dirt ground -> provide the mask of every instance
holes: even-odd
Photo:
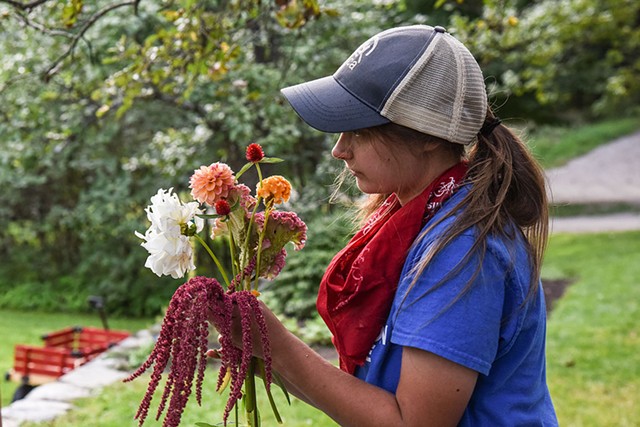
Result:
[[[546,309],[548,315],[553,309],[555,302],[563,295],[565,291],[571,284],[570,280],[561,279],[556,280],[543,280],[543,288],[545,299]]]

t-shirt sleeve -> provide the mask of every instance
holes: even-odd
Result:
[[[474,239],[469,235],[460,235],[439,252],[420,275],[416,283],[412,285],[412,277],[404,271],[395,298],[392,314],[393,331],[391,340],[394,344],[413,347],[433,353],[485,375],[489,373],[498,349],[504,297],[505,269],[491,251],[486,251],[482,261],[477,254],[464,261],[462,269],[455,269],[473,245]],[[419,262],[420,257],[428,248],[426,243],[414,248],[409,255],[405,270],[410,270],[411,265]],[[463,292],[471,279],[471,288]],[[481,262],[481,268],[476,270]]]

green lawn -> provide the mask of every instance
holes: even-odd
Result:
[[[49,423],[26,423],[21,427],[121,427],[138,425],[133,417],[146,390],[148,375],[130,383],[118,383],[108,387],[97,398],[74,401],[77,409]],[[223,411],[226,403],[227,393],[220,395],[214,392],[217,370],[213,369],[206,374],[202,408],[196,404],[194,396],[190,399],[181,421],[181,426],[194,427],[197,422],[205,422],[214,425],[221,425]],[[334,427],[338,425],[321,412],[294,398],[289,407],[283,394],[274,389],[274,398],[286,427],[301,427],[305,426],[324,427]],[[267,426],[277,425],[265,396],[261,394],[262,384],[258,382],[258,401],[260,406],[262,425]],[[156,427],[162,424],[154,419],[158,401],[161,393],[156,393],[145,426]],[[234,426],[232,415],[227,425]]]
[[[575,281],[556,305],[549,319],[547,355],[549,384],[562,426],[620,427],[621,426],[640,426],[640,406],[637,401],[640,394],[640,261],[640,232],[589,235],[552,235],[544,267],[544,276],[551,278],[570,278]]]
[[[148,385],[148,375],[128,384],[117,383],[105,388],[101,394],[95,398],[83,399],[73,402],[77,409],[51,422],[44,423],[24,424],[22,426],[57,427],[87,426],[104,427],[120,427],[137,425],[132,419]],[[0,310],[0,336],[2,336],[2,345],[0,353],[0,372],[3,374],[12,367],[13,346],[19,343],[41,345],[41,335],[69,326],[81,325],[86,326],[101,326],[98,315],[79,315],[24,312]],[[198,407],[194,399],[190,401],[184,415],[182,426],[193,426],[199,421],[215,424],[221,421],[226,397],[215,393],[215,381],[217,377],[217,370],[212,368],[207,373],[202,407]],[[284,396],[276,390],[274,396],[287,426],[294,427],[310,426],[327,427],[336,425],[329,417],[296,399],[292,399],[291,407],[287,404]],[[109,326],[113,329],[122,329],[135,331],[148,327],[153,319],[134,320],[126,319],[109,319]],[[8,405],[18,384],[1,380],[2,406]],[[265,396],[258,399],[266,404],[261,406],[263,424],[267,426],[276,424]],[[162,425],[150,416],[145,425],[154,426]],[[155,402],[160,398],[157,394]]]

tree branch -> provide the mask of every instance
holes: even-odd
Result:
[[[131,0],[107,6],[101,9],[91,16],[82,26],[77,33],[73,34],[71,43],[65,52],[54,61],[43,74],[43,81],[48,82],[60,69],[65,59],[74,53],[76,47],[79,41],[84,38],[85,33],[103,16],[121,7],[133,6],[137,14],[138,5],[140,0]],[[12,1],[10,0],[0,0],[1,1]]]
[[[16,9],[27,11],[31,11],[33,9],[51,0],[35,0],[31,2],[27,3],[23,3],[18,1],[12,0],[0,0],[0,3],[5,3],[11,6]]]
[[[85,33],[101,18],[105,15],[119,8],[133,6],[135,15],[138,15],[138,7],[141,0],[130,0],[114,4],[104,7],[89,17],[76,33],[48,28],[48,27],[39,23],[32,21],[20,12],[24,11],[28,12],[52,0],[35,0],[25,3],[15,0],[0,0],[0,4],[4,3],[9,5],[18,11],[16,14],[25,25],[43,33],[48,35],[65,37],[71,40],[69,47],[49,66],[42,76],[43,80],[47,82],[60,70],[66,58],[73,54],[80,40],[85,40],[90,47],[90,43],[84,38]]]
[[[21,13],[16,13],[20,21],[26,26],[34,29],[44,34],[54,36],[60,36],[71,39],[73,38],[73,34],[66,31],[58,30],[49,28],[39,23],[30,20],[25,16]]]

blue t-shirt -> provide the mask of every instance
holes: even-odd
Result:
[[[456,238],[434,257],[413,287],[410,271],[435,241],[455,220],[455,215],[441,223],[414,246],[408,254],[389,316],[364,365],[356,370],[356,376],[395,394],[400,375],[402,348],[408,346],[428,351],[479,372],[478,380],[459,426],[557,426],[557,420],[546,382],[545,355],[546,315],[542,287],[534,298],[526,299],[530,282],[530,265],[524,238],[516,229],[509,238],[488,237],[485,257],[472,256],[459,271],[449,277],[445,277],[470,250],[474,242],[474,230],[470,229]],[[447,201],[432,220],[437,220],[453,208],[469,189],[464,187]],[[459,296],[481,261],[481,269],[467,292]]]

